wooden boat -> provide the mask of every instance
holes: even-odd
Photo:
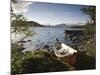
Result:
[[[67,45],[63,43],[61,43],[57,41],[57,42],[54,47],[54,52],[55,56],[59,58],[66,63],[68,63],[72,65],[76,63],[76,59],[78,51]],[[57,45],[56,46],[56,44],[57,44]],[[59,48],[59,46],[60,46],[60,47]]]
[[[61,43],[61,49],[57,50],[57,49],[54,45],[54,53],[56,56],[61,58],[62,57],[69,56],[74,54],[77,53],[77,50],[76,50],[69,46],[63,43]]]

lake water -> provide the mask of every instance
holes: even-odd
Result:
[[[24,40],[31,40],[31,42],[28,42],[23,45],[25,46],[26,50],[35,50],[39,48],[43,48],[45,46],[43,45],[48,45],[53,46],[56,42],[56,38],[57,38],[62,42],[63,42],[67,44],[72,44],[72,40],[71,42],[68,37],[65,41],[65,38],[64,34],[65,30],[70,30],[70,28],[60,27],[31,27],[30,30],[35,33],[32,37],[29,37]],[[24,36],[21,34],[17,34],[15,38],[15,35],[12,35],[12,39],[13,38],[16,40],[18,40],[22,37]]]

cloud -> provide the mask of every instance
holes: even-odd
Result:
[[[12,8],[14,13],[22,13],[27,12],[29,7],[32,3],[33,2],[26,1],[28,2],[24,1],[18,1],[18,2],[14,4],[12,2]]]
[[[63,14],[70,15],[72,14],[70,12],[66,12]]]

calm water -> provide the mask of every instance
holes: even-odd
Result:
[[[59,27],[32,27],[30,28],[32,32],[35,32],[35,34],[31,37],[26,38],[25,40],[33,40],[30,42],[28,42],[24,44],[27,51],[28,50],[35,50],[39,48],[43,48],[45,44],[46,45],[51,45],[49,46],[53,45],[52,46],[55,44],[56,40],[54,39],[58,38],[60,41],[65,43],[68,44],[72,43],[69,39],[68,37],[67,40],[63,40],[65,39],[64,33],[65,29],[71,30],[69,28]],[[12,38],[16,40],[22,39],[20,38],[24,36],[22,34],[18,34],[15,36],[16,35],[12,35]]]

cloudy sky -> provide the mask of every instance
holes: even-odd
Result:
[[[87,22],[87,21],[89,18],[90,17],[81,11],[79,10],[83,7],[87,7],[88,6],[76,5],[63,4],[49,3],[43,3],[35,2],[23,1],[19,1],[15,4],[12,4],[13,12],[17,14],[20,13],[22,13],[28,20],[32,20],[37,22],[41,24],[48,24],[52,25],[64,23],[68,23],[72,24],[75,23],[73,24],[79,23],[83,23]]]

